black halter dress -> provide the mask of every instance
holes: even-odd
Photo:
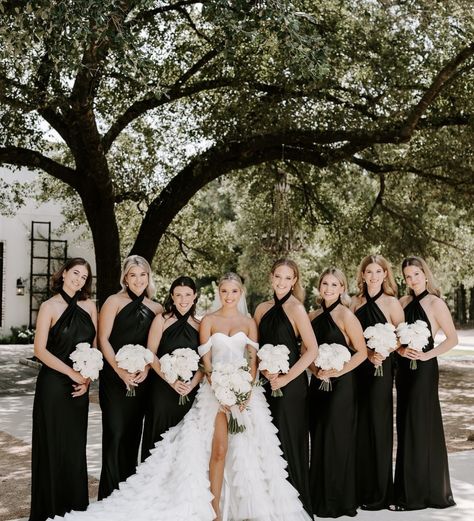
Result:
[[[283,397],[272,397],[270,385],[265,385],[265,394],[270,407],[274,424],[277,428],[283,454],[288,464],[289,480],[299,493],[301,501],[306,511],[311,515],[311,505],[310,501],[308,463],[309,459],[308,426],[308,381],[305,371],[282,389]],[[300,357],[300,344],[290,321],[284,310],[283,305],[291,295],[291,291],[280,300],[274,295],[275,305],[262,316],[259,326],[259,342],[261,346],[268,343],[274,345],[283,344],[290,350],[289,359],[290,367],[296,363]]]
[[[150,455],[150,451],[158,441],[162,439],[162,434],[172,427],[178,424],[191,407],[199,387],[194,388],[188,396],[189,402],[179,406],[179,394],[164,380],[152,370],[149,375],[150,385],[150,392],[145,417],[145,421],[142,444],[142,462]],[[158,348],[157,354],[158,358],[170,353],[179,348],[189,348],[197,351],[199,344],[199,331],[188,322],[191,312],[182,315],[174,308],[173,315],[178,319],[164,330]]]
[[[455,504],[451,490],[447,454],[438,391],[439,374],[437,357],[424,361],[417,360],[417,369],[410,369],[410,360],[397,354],[397,372],[396,377],[397,399],[397,432],[398,442],[395,475],[395,504],[407,510],[413,510],[427,508],[445,508]],[[431,324],[420,302],[429,292],[425,290],[411,301],[404,309],[406,323],[413,323],[417,320],[425,320],[431,332]],[[434,341],[431,335],[428,345],[424,348],[425,352],[434,348]]]
[[[377,510],[387,508],[393,501],[392,453],[393,446],[393,353],[382,362],[383,376],[374,376],[374,365],[367,359],[355,369],[357,388],[358,421],[357,426],[357,456],[356,467],[358,503],[366,510]],[[366,303],[356,310],[355,314],[361,323],[363,330],[376,324],[387,324],[387,319],[377,304],[377,300],[383,295],[383,288],[373,298],[365,291]]]
[[[101,372],[99,390],[100,405],[102,412],[102,467],[99,486],[98,498],[102,499],[110,495],[118,486],[120,482],[124,481],[131,475],[135,473],[137,463],[147,396],[149,392],[148,378],[135,388],[136,395],[132,397],[127,397],[125,384],[104,358],[104,367]],[[132,301],[122,308],[115,318],[109,341],[116,354],[122,346],[128,344],[137,344],[146,347],[149,329],[155,316],[154,312],[143,303],[145,292],[139,297],[129,290],[127,291]]]
[[[33,410],[32,459],[32,487],[30,521],[42,521],[55,515],[62,516],[72,510],[85,510],[88,505],[88,484],[86,451],[89,397],[87,393],[79,397],[72,397],[74,382],[67,376],[43,364],[37,379]],[[68,358],[78,343],[85,342],[92,344],[96,331],[90,315],[77,304],[79,292],[72,299],[61,289],[60,294],[68,305],[66,309],[50,330],[46,349],[66,364],[72,367],[73,362]]]
[[[355,378],[352,371],[339,377],[331,378],[332,391],[319,390],[321,380],[311,376],[310,393],[311,454],[310,475],[311,498],[313,506],[313,514],[319,517],[355,516],[357,507],[355,471],[356,408]],[[331,313],[340,303],[339,299],[329,307],[322,303],[323,311],[311,321],[319,345],[336,343],[346,347],[350,351],[344,335],[332,318]]]

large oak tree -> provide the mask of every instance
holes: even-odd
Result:
[[[208,1],[94,0],[56,1],[0,0],[0,163],[42,170],[69,186],[79,195],[94,241],[100,302],[116,289],[120,268],[120,238],[115,207],[123,201],[136,201],[144,213],[131,251],[151,260],[170,223],[194,195],[209,182],[230,172],[274,161],[304,162],[322,170],[344,162],[378,173],[380,179],[395,166],[374,162],[374,151],[386,147],[398,147],[418,136],[471,127],[473,110],[472,86],[474,61],[473,12],[469,1],[407,0],[293,0],[216,0]],[[419,171],[420,175],[441,177],[438,171]]]

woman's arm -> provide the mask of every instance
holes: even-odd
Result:
[[[426,352],[416,352],[417,359],[424,361],[428,360],[445,353],[458,344],[458,336],[449,309],[444,301],[440,298],[436,298],[432,305],[432,311],[435,319],[441,330],[442,330],[447,338],[436,347]]]
[[[341,376],[351,371],[363,362],[367,357],[367,349],[365,340],[363,334],[362,326],[357,318],[351,311],[347,309],[343,318],[343,324],[344,330],[349,338],[350,344],[354,347],[355,353],[351,357],[349,361],[344,364],[343,369],[339,371],[334,370],[318,371],[318,378],[324,379]]]
[[[106,360],[122,380],[127,388],[138,386],[137,385],[134,380],[136,376],[123,369],[118,367],[115,357],[115,352],[109,341],[115,318],[119,310],[118,296],[114,295],[107,299],[101,309],[99,317],[98,339],[100,348]]]
[[[199,329],[200,337],[200,341],[201,345],[206,343],[209,339],[211,335],[211,320],[209,316],[205,316],[201,322],[200,331]],[[204,369],[206,376],[210,384],[210,377],[212,369],[211,356],[211,350],[210,350],[202,356],[202,365]]]
[[[36,330],[34,342],[34,354],[43,364],[69,377],[74,382],[79,385],[86,384],[89,380],[83,377],[80,373],[62,361],[47,349],[47,343],[49,331],[53,324],[54,314],[54,309],[50,302],[46,302],[41,305],[38,313],[36,325]]]
[[[308,316],[303,306],[301,305],[293,307],[291,317],[293,319],[305,347],[304,351],[297,362],[291,367],[288,373],[280,375],[272,380],[271,381],[272,390],[278,389],[286,385],[297,377],[307,368],[313,363],[317,356],[318,350],[317,342]]]

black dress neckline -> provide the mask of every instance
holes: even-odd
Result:
[[[417,301],[418,302],[420,301],[429,294],[428,288],[427,290],[426,288],[423,292],[418,295],[418,296],[413,294],[413,301]]]
[[[76,303],[80,294],[80,291],[77,291],[73,297],[69,296],[62,288],[58,291],[61,296],[65,301],[68,306]]]
[[[339,296],[338,299],[332,304],[328,307],[326,305],[325,301],[322,301],[322,308],[324,313],[331,313],[341,302],[340,297]]]
[[[192,310],[193,309],[189,309],[185,314],[181,314],[177,309],[175,306],[173,306],[172,311],[173,315],[176,317],[177,321],[177,322],[186,321],[191,316]]]
[[[278,299],[278,298],[274,292],[273,299],[274,297],[275,306],[283,306],[284,303],[289,299],[292,294],[292,290],[289,291],[289,292],[280,299]]]
[[[132,292],[128,286],[127,285],[126,290],[128,295],[132,301],[138,300],[141,302],[144,300],[146,292],[146,290],[143,291],[141,295],[136,295],[133,291]]]
[[[372,297],[369,293],[367,289],[367,287],[364,292],[364,297],[365,297],[367,302],[374,302],[380,298],[384,292],[383,286],[377,294]]]

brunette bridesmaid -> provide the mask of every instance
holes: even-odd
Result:
[[[100,377],[99,394],[102,417],[103,436],[102,441],[102,467],[99,486],[98,498],[102,499],[110,495],[120,482],[124,481],[135,472],[137,462],[148,389],[146,382],[149,366],[139,373],[132,374],[123,369],[119,368],[115,360],[115,355],[121,347],[127,344],[138,344],[146,347],[149,330],[155,316],[162,311],[161,305],[151,300],[155,290],[150,267],[145,258],[133,254],[124,261],[121,278],[122,290],[108,298],[101,309],[99,325],[99,344],[104,355],[104,366]],[[131,387],[136,387],[136,396],[126,397],[126,390]]]
[[[67,261],[52,277],[52,290],[54,296],[42,304],[37,317],[34,354],[43,363],[37,379],[33,410],[31,508],[29,521],[43,521],[56,515],[63,516],[72,510],[85,510],[88,505],[88,482],[86,456],[86,449],[89,399],[88,394],[89,380],[73,369],[69,356],[75,349],[78,343],[86,342],[95,347],[97,316],[96,306],[90,299],[92,276],[90,265],[83,258],[74,258]]]
[[[311,443],[310,483],[313,514],[319,517],[355,516],[357,512],[356,481],[356,456],[357,402],[354,373],[354,369],[366,359],[367,351],[361,325],[349,308],[350,298],[347,293],[347,281],[342,271],[334,267],[325,269],[320,277],[318,285],[322,308],[310,314],[311,323],[319,345],[326,344],[340,344],[352,355],[340,371],[318,369],[313,365],[310,389]],[[328,391],[320,389],[321,380],[331,380],[332,390]]]
[[[156,316],[152,323],[148,337],[148,348],[156,354],[157,358],[152,365],[154,371],[149,375],[150,385],[150,391],[147,406],[142,444],[142,461],[148,457],[156,442],[162,439],[162,434],[172,427],[178,424],[191,407],[198,389],[202,376],[201,372],[197,371],[190,382],[186,383],[178,380],[172,383],[167,382],[160,369],[159,358],[179,348],[189,348],[196,351],[199,345],[199,329],[200,323],[196,317],[196,311],[197,293],[194,281],[189,277],[181,276],[172,283],[166,300],[164,313]],[[189,401],[179,406],[179,396],[187,396]]]
[[[308,406],[308,380],[305,370],[317,357],[317,343],[303,304],[304,292],[301,286],[298,265],[290,259],[280,259],[275,262],[271,270],[271,282],[275,297],[271,300],[262,303],[256,308],[255,319],[259,328],[259,345],[270,344],[274,345],[283,344],[290,350],[289,360],[290,372],[280,375],[264,374],[269,381],[265,387],[266,397],[269,403],[274,423],[277,428],[283,454],[288,464],[289,481],[296,489],[306,511],[312,516],[312,510],[310,497],[308,464],[309,454],[308,431],[309,427]],[[271,397],[271,390],[282,388],[283,397]],[[305,346],[302,351],[300,336]]]
[[[431,334],[425,348],[420,352],[403,346],[398,349],[398,365],[396,378],[397,396],[397,432],[398,442],[395,473],[395,489],[394,510],[414,510],[428,508],[446,508],[455,504],[451,490],[446,446],[438,393],[438,383],[439,377],[437,357],[446,352],[458,343],[457,334],[448,307],[440,297],[440,293],[431,271],[425,261],[419,257],[409,257],[402,262],[402,272],[410,293],[400,299],[407,323],[413,323],[418,320],[426,322]],[[434,347],[434,337],[438,331],[443,331],[446,337],[438,346]],[[417,369],[410,369],[410,360],[417,360]]]
[[[392,463],[393,441],[393,381],[394,375],[393,354],[385,357],[368,348],[368,358],[356,368],[358,417],[357,424],[357,458],[356,467],[358,504],[365,510],[377,510],[388,508],[393,501],[393,480]],[[404,320],[403,310],[396,296],[397,288],[390,264],[382,255],[370,255],[361,260],[357,273],[358,294],[352,298],[351,309],[359,320],[363,330],[371,326],[388,323],[396,326]],[[375,369],[382,365],[383,375],[375,376]]]

